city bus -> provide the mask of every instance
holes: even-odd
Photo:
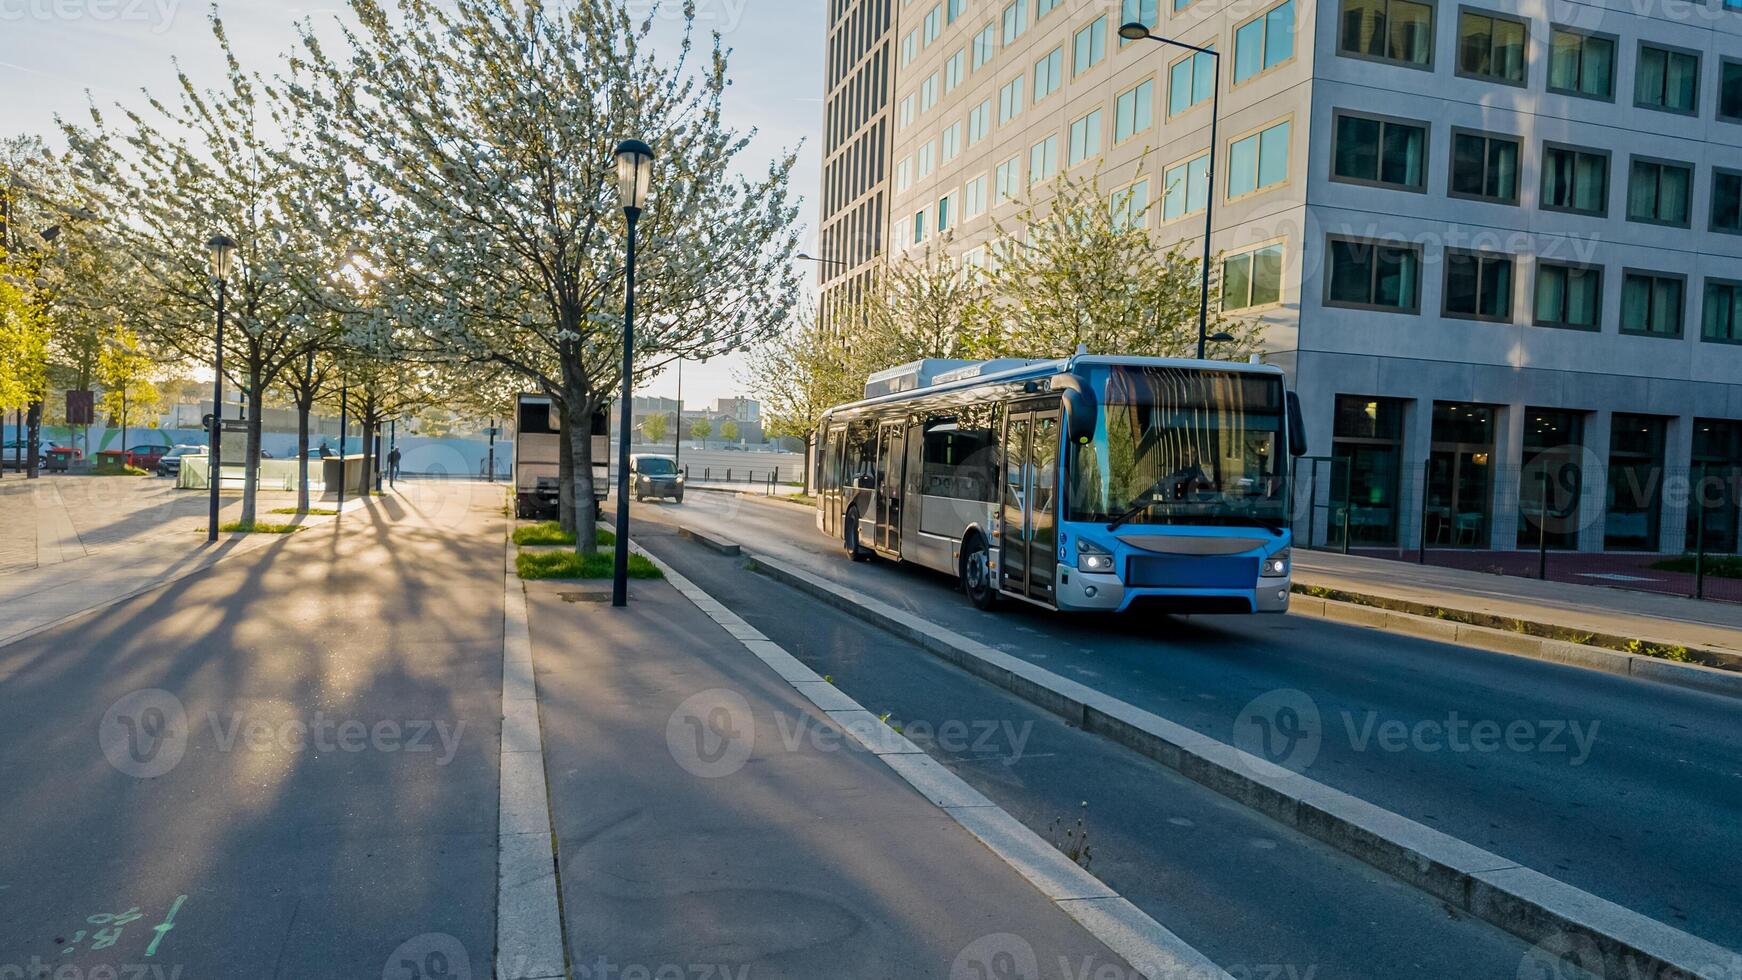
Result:
[[[815,470],[818,528],[859,561],[875,556],[918,564],[956,577],[971,601],[984,610],[1008,600],[1059,610],[1280,613],[1288,609],[1291,580],[1290,479],[1292,458],[1307,453],[1298,401],[1277,367],[1243,363],[1079,355],[1054,360],[921,361],[880,372],[868,379],[865,399],[829,410],[819,424]]]

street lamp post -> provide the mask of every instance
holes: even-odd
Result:
[[[223,364],[222,349],[227,287],[227,281],[237,245],[232,238],[219,234],[210,238],[207,244],[210,253],[211,271],[217,286],[216,321],[214,355],[213,409],[209,435],[209,512],[208,543],[216,543],[219,527],[221,469],[220,464],[222,425],[222,382]]]
[[[348,381],[341,372],[341,409],[338,458],[339,458],[339,474],[336,509],[342,518],[346,485],[346,459],[348,424]]]
[[[616,154],[620,201],[627,220],[626,277],[621,396],[619,425],[617,505],[612,605],[623,608],[627,602],[629,513],[629,448],[632,420],[633,360],[636,240],[638,222],[650,190],[653,166],[653,152],[645,142],[631,139],[618,144]]]
[[[1117,33],[1125,40],[1152,40],[1162,44],[1174,46],[1211,57],[1213,75],[1209,151],[1206,173],[1206,191],[1200,295],[1200,315],[1198,328],[1197,359],[1206,359],[1210,266],[1212,260],[1211,237],[1216,180],[1217,129],[1219,118],[1220,54],[1212,48],[1203,47],[1156,35],[1150,32],[1148,26],[1140,22],[1122,24]]]
[[[683,407],[682,380],[682,370],[683,360],[681,356],[677,361],[677,394],[674,424],[675,435],[674,444],[674,472],[681,474],[682,413]]]

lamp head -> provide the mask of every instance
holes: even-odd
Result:
[[[1145,39],[1150,36],[1150,31],[1147,25],[1139,22],[1131,22],[1120,25],[1118,33],[1121,38],[1132,41]]]
[[[639,213],[645,206],[652,180],[653,151],[647,144],[639,140],[623,140],[615,150],[616,155],[620,202],[626,212]]]
[[[219,280],[227,280],[229,275],[237,246],[234,240],[222,234],[212,236],[207,244],[210,254],[212,275]]]

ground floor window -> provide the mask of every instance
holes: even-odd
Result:
[[[1332,497],[1347,514],[1335,513],[1330,536],[1340,539],[1345,520],[1351,545],[1396,546],[1399,542],[1400,490],[1404,400],[1343,395],[1336,398],[1333,446]]]
[[[1426,478],[1426,499],[1424,509],[1426,540],[1431,544],[1476,548],[1484,547],[1488,541],[1492,508],[1493,464],[1496,412],[1494,406],[1436,401],[1433,408],[1431,448]]]
[[[1659,540],[1667,420],[1660,417],[1622,414],[1612,416],[1606,516],[1605,548],[1613,550],[1656,550]]]
[[[1708,553],[1733,554],[1738,550],[1738,513],[1742,487],[1742,422],[1722,420],[1696,419],[1694,423],[1692,454],[1694,493],[1690,500],[1687,537],[1689,551],[1699,542],[1702,522],[1705,549]],[[1703,523],[1699,506],[1702,501],[1704,506]]]
[[[1579,412],[1526,407],[1519,485],[1518,547],[1533,550],[1544,544],[1552,549],[1575,549],[1578,545],[1579,507],[1583,477],[1580,468],[1584,429],[1584,414]]]

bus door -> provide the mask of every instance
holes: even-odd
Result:
[[[817,451],[821,461],[817,483],[824,533],[836,536],[842,535],[841,517],[844,512],[843,483],[848,479],[846,451],[846,426],[837,424],[829,427],[825,438],[821,439]]]
[[[905,421],[883,422],[878,433],[877,456],[877,480],[875,514],[876,528],[873,541],[876,548],[898,555],[900,550],[903,486],[905,466]]]
[[[1004,485],[1000,540],[1000,580],[1003,590],[1051,605],[1054,601],[1057,536],[1057,495],[1060,428],[1060,409],[1056,399],[1009,406],[1004,441]]]

